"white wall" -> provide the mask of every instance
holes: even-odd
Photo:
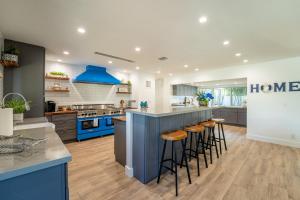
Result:
[[[1,100],[3,96],[3,78],[1,78],[1,77],[3,74],[3,67],[0,63],[0,98]],[[1,53],[4,49],[4,38],[1,32],[0,33],[0,51]]]
[[[140,72],[134,72],[129,75],[129,78],[132,83],[132,99],[137,100],[138,104],[142,101],[146,101],[148,102],[148,106],[151,107],[155,106],[156,99],[155,94],[155,86],[156,88],[155,81],[155,76],[152,74]],[[146,87],[146,81],[150,81],[150,87]]]
[[[70,82],[64,81],[60,81],[61,85],[70,89],[70,93],[56,93],[46,92],[45,95],[46,100],[53,100],[59,105],[81,104],[90,103],[112,103],[118,106],[121,99],[126,100],[133,99],[139,101],[143,100],[147,100],[151,103],[154,102],[154,96],[155,86],[152,82],[152,88],[145,88],[145,81],[149,80],[153,82],[154,76],[149,75],[141,73],[126,74],[121,72],[108,70],[108,72],[116,77],[120,80],[128,81],[129,79],[132,83],[132,95],[124,94],[116,94],[117,86],[105,85],[92,84],[72,83],[72,80],[78,75],[85,71],[85,65],[75,65],[59,63],[55,62],[47,61],[46,64],[45,72],[48,73],[52,71],[57,71],[66,73],[70,78]],[[51,80],[46,80],[45,85],[46,89],[50,86],[57,81]]]
[[[250,84],[260,83],[270,83],[286,81],[300,81],[300,57],[294,58],[269,62],[257,64],[230,67],[217,70],[206,71],[178,76],[174,75],[174,77],[165,79],[164,87],[166,91],[171,90],[170,84],[174,84],[191,82],[208,81],[229,79],[242,78],[247,78],[248,92],[247,102],[248,112],[247,114],[248,120],[247,136],[250,138],[265,141],[292,146],[300,147],[300,119],[299,115],[300,111],[300,92],[272,93],[263,93],[255,94],[249,93]],[[166,96],[168,93],[169,97],[162,103],[166,105],[171,102],[171,92],[165,92]]]

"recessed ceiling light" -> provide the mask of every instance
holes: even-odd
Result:
[[[171,73],[169,73],[169,76],[173,76],[173,74]]]
[[[201,16],[199,19],[199,23],[204,24],[207,22],[207,17],[205,16]]]
[[[226,46],[230,44],[230,41],[226,40],[223,42],[224,47],[225,46]]]
[[[62,62],[62,60],[61,59],[57,59],[57,62]]]
[[[136,66],[136,70],[139,70],[141,68],[138,66]]]
[[[236,57],[240,57],[241,55],[241,53],[236,53],[235,55]]]
[[[243,62],[246,63],[249,61],[246,59],[244,59]]]
[[[195,71],[199,71],[199,68],[195,68]]]
[[[142,51],[141,50],[141,48],[139,47],[135,47],[135,51],[138,52]]]
[[[79,33],[84,34],[86,31],[84,28],[80,27],[77,29],[78,34]]]
[[[114,62],[109,60],[108,63],[111,64]]]
[[[186,68],[188,68],[188,65],[186,64],[183,66]]]
[[[155,72],[158,74],[162,73],[158,70],[158,71]]]
[[[67,55],[71,54],[67,51],[63,51],[63,54]]]

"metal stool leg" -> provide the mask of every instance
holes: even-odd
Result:
[[[189,169],[187,158],[186,153],[184,150],[183,153],[182,158],[184,158],[187,172],[189,181],[190,185],[191,183],[191,179]],[[181,140],[182,145],[182,149],[185,149],[186,147],[186,141],[185,143],[182,141]]]
[[[163,163],[165,153],[166,145],[167,141],[165,139],[164,143],[163,150],[161,158],[159,172],[158,176],[157,183],[159,183],[161,174],[161,171]]]
[[[218,159],[219,157],[219,156],[217,144],[215,136],[214,128],[212,128],[212,133],[213,139],[212,137],[214,144],[215,142],[215,148],[217,156]]]
[[[211,136],[212,138],[211,134],[211,130],[212,132],[211,128],[208,128],[208,134],[209,132],[208,137],[208,141],[207,141],[209,144],[210,156],[210,160],[211,164],[213,164],[212,157],[212,140]]]
[[[174,152],[175,162],[175,176],[176,190],[176,196],[178,196],[178,181],[177,166],[177,157],[176,150],[173,152],[174,149],[172,148],[172,155]],[[172,147],[173,147],[174,142],[172,140]],[[172,165],[173,167],[173,162],[174,162],[172,159]],[[173,168],[172,169],[173,171]]]
[[[222,156],[222,144],[221,146],[222,142],[221,133],[220,127],[220,123],[218,123],[218,131],[219,141],[218,139],[219,143],[220,153]]]
[[[208,166],[206,154],[204,146],[204,143],[205,131],[204,132],[203,137],[202,134],[198,136],[201,137],[202,152],[203,153],[205,162],[206,168],[208,168]]]
[[[200,136],[198,133],[198,139],[196,135],[195,134],[196,144],[196,149],[195,153],[196,155],[195,154],[197,161],[197,170],[198,176],[200,176],[200,172],[199,159],[199,155],[198,151],[200,140]]]
[[[227,152],[227,148],[225,136],[223,127],[223,123],[221,123],[221,126],[223,138],[225,149]]]
[[[171,167],[172,171],[174,167],[173,166],[174,155],[173,157],[174,153],[174,142],[172,141],[171,147],[172,145],[171,149],[172,147],[171,151],[172,153],[171,160],[172,158]],[[173,175],[173,173],[171,170],[171,175]]]
[[[189,157],[189,161],[191,161],[191,156],[192,158],[191,154],[192,156],[192,147],[193,137],[193,133],[190,133],[190,144]]]

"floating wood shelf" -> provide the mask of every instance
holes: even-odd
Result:
[[[13,61],[4,60],[0,60],[1,65],[4,67],[19,67],[19,64],[17,62]]]
[[[59,77],[49,76],[45,76],[45,79],[58,80],[70,80],[70,78],[68,77]]]
[[[118,94],[133,94],[130,92],[115,92]]]
[[[48,89],[44,91],[48,92],[68,92],[71,90],[67,89]]]

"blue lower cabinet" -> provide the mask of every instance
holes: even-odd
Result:
[[[67,163],[59,165],[22,175],[12,178],[6,180],[0,181],[0,199],[3,200],[69,200],[68,179]]]

